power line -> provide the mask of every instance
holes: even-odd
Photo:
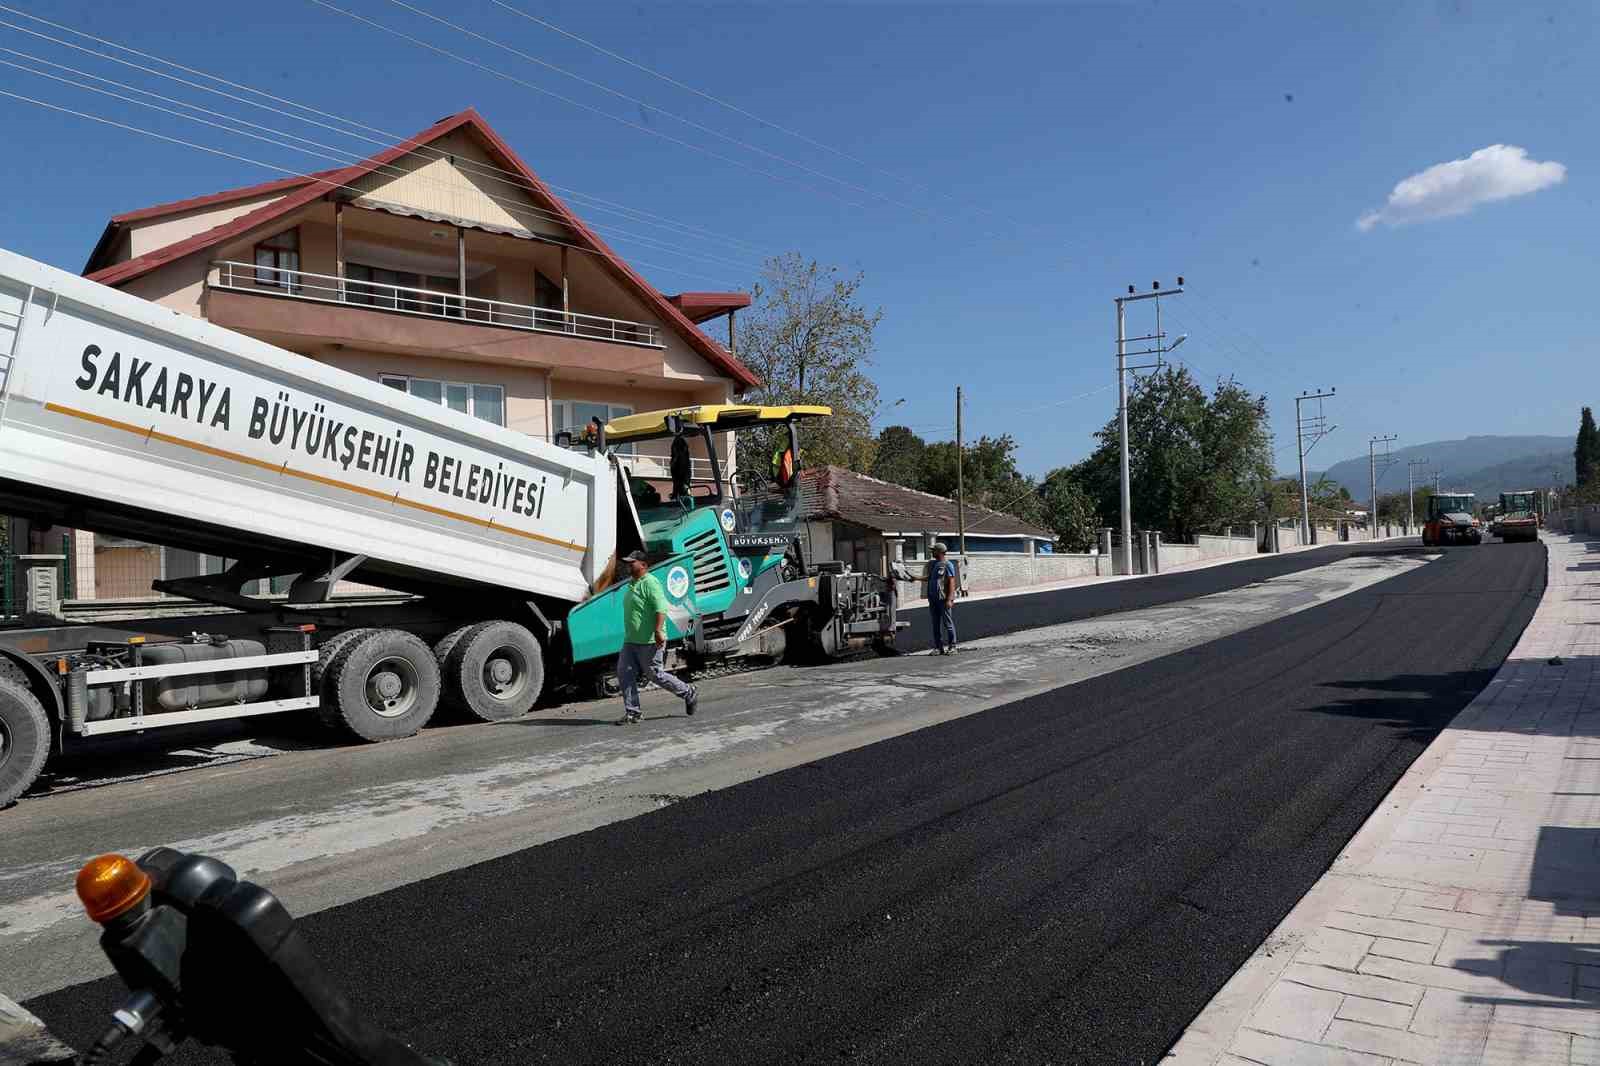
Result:
[[[1235,323],[1232,319],[1220,305],[1213,305],[1209,298],[1202,298],[1201,302],[1211,309],[1231,327],[1239,333],[1269,364],[1273,362],[1273,357],[1269,349],[1257,339],[1247,330]]]
[[[864,186],[839,178],[726,133],[574,72],[441,17],[404,0],[386,0],[391,4],[412,12],[455,31],[643,109],[684,124],[695,130],[840,186],[931,217],[925,209],[890,197]]]
[[[931,193],[950,200],[955,198],[934,188],[883,168],[836,147],[763,117],[729,101],[647,66],[501,0],[491,0],[499,7],[672,86],[706,100],[761,125],[901,183],[920,192]],[[984,213],[999,217],[997,213],[981,204],[973,205]]]
[[[572,106],[628,127],[764,176],[815,191],[825,191],[807,182],[763,169],[747,162],[711,150],[692,142],[611,113],[457,53],[383,24],[363,15],[339,7],[326,0],[310,0],[310,2],[428,50],[512,83],[561,101]],[[847,201],[853,207],[863,208],[863,204]]]
[[[323,128],[347,137],[388,148],[398,143],[422,154],[430,154],[435,158],[448,158],[449,153],[417,141],[414,136],[399,134],[330,112],[100,37],[82,30],[0,3],[0,9],[111,48],[236,89],[320,118],[310,118],[147,67],[24,27],[0,20],[0,24],[47,41],[273,113],[287,119]],[[700,227],[624,205],[571,187],[548,183],[550,188],[604,205],[601,209],[619,213],[624,211],[658,220],[652,223],[700,234],[707,238],[759,252],[759,246]],[[520,172],[473,160],[457,159],[456,164],[527,191],[534,188]]]
[[[80,110],[0,88],[0,95],[59,113],[95,122],[130,132],[296,177],[334,189],[344,189],[360,192],[352,186],[312,175],[305,175],[295,170],[225,150],[161,133],[90,112]],[[640,265],[686,276],[699,276],[678,267],[633,260]],[[549,243],[587,254],[601,255],[593,249],[551,240]]]
[[[38,70],[4,59],[0,63],[34,75],[181,118],[348,166],[361,161],[358,157],[339,149],[192,104],[1,46],[0,51],[61,69],[135,93],[148,96],[217,117],[313,145],[311,149],[285,142],[145,101],[123,97],[111,91]],[[540,221],[566,224],[559,215],[519,203],[484,195],[513,214],[521,213]],[[725,263],[742,269],[754,269],[753,265],[719,257],[683,251],[664,245],[661,249],[688,259]],[[410,176],[437,186],[451,188],[448,183],[414,174],[391,164],[376,164],[373,169],[388,176]],[[650,244],[660,244],[653,238],[613,230],[623,238]]]
[[[326,151],[320,152],[274,140],[163,108],[153,108],[182,118],[206,123],[236,134],[249,137],[346,165],[362,161],[362,157],[343,149],[185,101],[134,86],[18,50],[0,47],[0,51],[121,88],[245,126],[269,132]],[[263,106],[252,101],[108,55],[0,20],[0,24],[106,60],[252,106]],[[686,257],[719,262],[746,270],[758,269],[753,263],[679,250],[675,246],[664,245],[656,238],[633,233],[605,223],[596,226],[624,238],[656,245],[662,250]],[[483,196],[514,214],[518,213],[540,220],[566,225],[566,220],[556,213],[519,201],[509,200],[484,192]],[[8,65],[42,77],[48,77],[85,90],[100,92],[125,102],[154,107],[141,101],[130,100],[87,86],[12,63]],[[398,176],[409,172],[390,164],[378,164],[384,171]],[[435,185],[446,186],[445,182],[416,175],[418,179]],[[285,118],[295,118],[273,109],[266,109]],[[520,188],[531,191],[531,186],[521,183]],[[339,156],[328,155],[327,152],[338,152]]]

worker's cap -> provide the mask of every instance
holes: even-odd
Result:
[[[946,553],[948,550],[947,546],[942,542],[936,542],[933,544],[931,549],[933,553],[938,554]]]
[[[624,556],[624,562],[647,562],[647,557],[644,551],[636,549]]]

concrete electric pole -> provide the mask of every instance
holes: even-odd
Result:
[[[1414,488],[1413,479],[1415,467],[1428,465],[1428,461],[1424,458],[1407,460],[1408,472],[1408,516],[1407,529],[1408,535],[1415,526],[1414,515]]]
[[[1176,289],[1163,290],[1159,281],[1153,283],[1151,292],[1138,294],[1133,285],[1128,285],[1128,294],[1114,298],[1116,307],[1118,411],[1120,452],[1120,525],[1121,543],[1119,553],[1121,573],[1132,574],[1132,535],[1127,406],[1126,374],[1143,369],[1154,369],[1164,365],[1161,356],[1181,344],[1185,337],[1181,335],[1172,346],[1165,346],[1165,333],[1160,329],[1159,302],[1160,297],[1182,294],[1184,279],[1179,275]],[[1156,299],[1157,328],[1153,334],[1129,338],[1125,332],[1125,304],[1146,299]],[[1129,366],[1126,361],[1128,355],[1140,356],[1156,354],[1156,363]],[[1126,351],[1126,342],[1131,341],[1155,341],[1154,347],[1130,353]]]
[[[1376,492],[1378,477],[1377,468],[1378,460],[1382,459],[1385,473],[1395,461],[1389,453],[1388,444],[1397,439],[1397,434],[1371,438],[1369,442],[1369,476],[1371,509],[1369,521],[1369,539],[1375,540],[1378,516],[1378,504]],[[1376,443],[1385,443],[1385,452],[1380,458],[1375,452]]]
[[[962,432],[962,387],[958,385],[956,391],[956,430],[957,492],[958,546],[959,557],[962,561],[961,565],[965,566],[966,547],[965,536],[963,470],[964,450]]]
[[[1325,392],[1312,393],[1306,392],[1295,398],[1301,506],[1301,544],[1313,543],[1312,529],[1310,521],[1305,459],[1317,442],[1338,427],[1328,425],[1320,400],[1336,395],[1336,389],[1331,388]],[[1302,403],[1312,400],[1318,401],[1317,414],[1308,417],[1302,414]]]

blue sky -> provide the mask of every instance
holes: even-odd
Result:
[[[1163,305],[1168,330],[1192,335],[1178,354],[1208,383],[1229,373],[1270,398],[1282,470],[1293,468],[1293,393],[1314,386],[1338,388],[1327,412],[1340,428],[1313,453],[1313,467],[1363,453],[1369,436],[1399,432],[1402,444],[1481,433],[1572,433],[1580,404],[1598,400],[1600,315],[1593,277],[1600,142],[1592,117],[1598,12],[1589,3],[921,4],[506,2],[848,155],[833,154],[655,79],[483,0],[405,2],[780,157],[767,158],[438,26],[388,0],[329,0],[530,82],[779,177],[767,176],[577,108],[377,31],[308,0],[224,7],[188,0],[1,2],[385,130],[407,135],[464,106],[476,106],[549,182],[719,234],[698,240],[572,203],[589,220],[651,237],[650,245],[612,234],[614,243],[666,291],[748,286],[762,257],[792,250],[866,275],[865,299],[884,310],[876,366],[885,416],[935,438],[951,434],[954,386],[965,385],[969,434],[1012,432],[1032,473],[1082,458],[1095,428],[1114,413],[1114,294],[1184,274],[1190,292]],[[0,97],[0,246],[78,270],[111,213],[272,177],[276,173]],[[0,66],[0,87],[293,169],[321,169],[334,161],[240,138]],[[0,27],[0,45],[192,101],[206,95]],[[1384,207],[1397,182],[1496,144],[1522,148],[1419,178],[1419,200],[1363,231],[1357,220]],[[364,154],[372,146],[211,96],[208,106]],[[1450,217],[1428,217],[1486,196],[1507,195]],[[43,28],[0,10],[0,20]]]

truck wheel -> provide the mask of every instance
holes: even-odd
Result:
[[[377,631],[370,627],[347,630],[337,634],[318,647],[319,657],[317,662],[313,664],[313,687],[315,691],[321,692],[334,660],[340,652],[354,641]]]
[[[526,627],[509,621],[490,621],[472,627],[458,638],[449,651],[443,680],[451,703],[474,720],[485,722],[502,721],[521,716],[531,710],[542,691],[544,680],[543,651],[536,638]]]
[[[44,708],[25,684],[20,684],[7,677],[0,677],[0,808],[7,806],[33,784],[43,767],[51,747],[51,730]]]
[[[442,677],[447,676],[449,656],[462,637],[475,628],[477,623],[462,626],[452,631],[435,643],[434,651],[435,658]],[[441,698],[447,703],[451,703],[450,694],[447,690]]]
[[[437,707],[441,685],[438,669],[431,649],[416,636],[399,630],[371,630],[343,644],[328,668],[322,694],[324,719],[358,739],[374,742],[415,735],[428,721]]]

